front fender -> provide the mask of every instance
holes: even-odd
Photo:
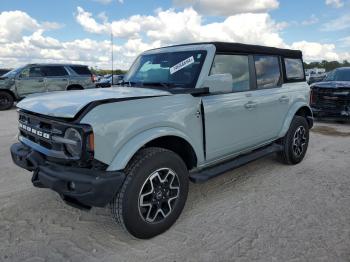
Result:
[[[307,107],[312,115],[312,111],[309,105],[306,103],[302,101],[298,101],[290,108],[288,113],[281,130],[279,134],[279,137],[284,137],[286,134],[289,128],[293,118],[299,109],[303,107]]]
[[[136,135],[127,142],[116,154],[108,168],[107,171],[112,171],[121,170],[125,168],[128,163],[137,151],[143,146],[154,139],[166,136],[174,136],[179,137],[187,141],[193,148],[198,158],[200,155],[198,149],[193,146],[189,137],[179,130],[169,127],[158,127],[156,128],[149,129],[140,133]]]

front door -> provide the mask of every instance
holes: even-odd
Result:
[[[246,55],[236,55],[216,54],[210,74],[232,74],[232,92],[221,94],[211,94],[202,98],[204,110],[205,131],[206,145],[206,159],[210,161],[236,153],[248,147],[251,147],[255,140],[257,126],[255,124],[257,120],[256,111],[257,105],[253,98],[253,84],[251,74],[251,60],[253,58]]]
[[[23,97],[30,94],[37,93],[46,92],[46,89],[44,81],[44,75],[40,66],[30,66],[32,67],[27,67],[21,72],[16,80],[16,84],[17,92],[20,97]]]
[[[258,132],[256,124],[257,120],[256,110],[256,105],[252,98],[252,91],[244,92],[216,95],[210,95],[203,98],[203,102],[205,118],[206,155],[208,161],[214,160],[232,154],[239,152],[254,145]]]

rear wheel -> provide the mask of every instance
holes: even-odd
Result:
[[[1,91],[0,92],[0,110],[7,110],[11,108],[12,107],[14,103],[14,99],[12,95],[7,92]]]
[[[68,92],[69,91],[78,90],[83,90],[84,88],[82,86],[78,85],[74,85],[67,87]]]
[[[291,124],[286,136],[282,139],[282,143],[283,149],[280,153],[280,158],[284,163],[289,164],[295,164],[300,163],[303,159],[306,153],[308,147],[309,139],[309,127],[307,121],[304,117],[298,116],[294,116]]]
[[[173,225],[183,210],[187,198],[188,190],[188,172],[185,164],[179,156],[173,152],[162,148],[146,148],[139,151],[130,163],[126,169],[126,179],[120,191],[111,203],[111,208],[112,214],[116,221],[120,223],[129,233],[138,238],[147,239],[162,233]]]

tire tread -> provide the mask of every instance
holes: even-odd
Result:
[[[124,182],[122,187],[116,196],[112,201],[110,205],[112,216],[117,223],[121,225],[124,230],[128,232],[124,222],[123,215],[123,209],[122,205],[124,196],[129,183],[131,182],[133,178],[135,173],[134,171],[146,161],[152,157],[156,154],[168,151],[170,150],[154,147],[148,147],[150,148],[145,148],[136,153],[125,169],[126,178]]]

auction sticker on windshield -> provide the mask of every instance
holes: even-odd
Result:
[[[194,57],[192,56],[182,61],[170,68],[170,74],[173,74],[182,69],[193,63],[194,63]]]

